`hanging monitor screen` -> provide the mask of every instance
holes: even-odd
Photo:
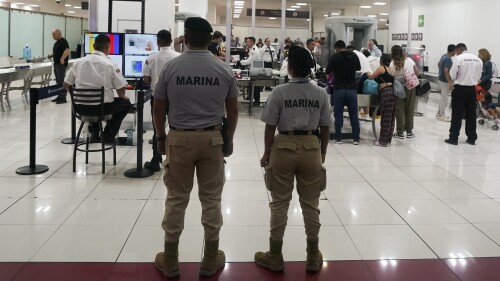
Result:
[[[124,76],[127,78],[138,78],[143,76],[142,72],[144,65],[147,56],[142,56],[126,55],[124,58]]]

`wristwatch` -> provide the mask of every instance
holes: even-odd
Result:
[[[156,136],[156,141],[165,141],[167,136],[165,135],[161,135],[163,136]]]

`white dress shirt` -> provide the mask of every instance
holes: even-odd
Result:
[[[241,65],[251,65],[253,60],[259,59],[261,58],[260,53],[260,52],[257,46],[254,45],[249,51],[248,58],[245,60],[240,61]]]
[[[260,55],[262,59],[266,62],[272,62],[276,60],[277,54],[274,48],[271,46],[264,45],[260,50]]]
[[[360,73],[372,73],[371,67],[369,62],[365,55],[362,53],[356,50],[352,51],[357,55],[360,62],[361,68],[359,71],[356,72]]]
[[[75,85],[78,90],[78,88],[87,89],[96,89],[104,86],[104,103],[110,103],[114,101],[114,89],[119,89],[123,88],[128,84],[127,82],[121,73],[118,66],[108,57],[104,53],[96,50],[94,53],[79,60],[71,67],[67,75],[64,82],[71,85]],[[94,94],[96,93],[90,92],[88,94]]]
[[[370,55],[371,56],[367,57],[368,60],[372,71],[370,72],[374,73],[376,69],[380,66],[380,59],[379,57],[375,57]]]
[[[478,81],[481,77],[482,73],[483,61],[476,56],[465,51],[454,59],[453,64],[450,70],[450,76],[454,83],[463,86],[473,86],[477,85]]]
[[[166,63],[171,60],[179,56],[181,54],[171,49],[171,47],[160,47],[159,51],[148,56],[144,64],[142,72],[143,75],[151,77],[151,90],[154,90],[154,87],[157,81],[161,71]]]

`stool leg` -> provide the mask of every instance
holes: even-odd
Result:
[[[102,126],[102,122],[100,120],[99,123],[99,127],[101,134],[101,140],[102,158],[102,174],[106,173],[105,172],[105,153],[104,138],[104,134]]]
[[[73,158],[73,171],[75,174],[76,170],[76,160],[77,148],[79,144],[79,143],[77,140],[74,145]],[[83,128],[84,123],[82,121],[78,131],[76,138],[78,141],[80,138],[81,132]]]
[[[89,162],[89,145],[90,139],[87,135],[86,140],[86,164],[90,163]]]
[[[113,144],[112,142],[113,148],[113,165],[116,165],[116,142],[114,138],[113,140]]]

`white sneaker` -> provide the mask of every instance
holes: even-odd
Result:
[[[357,141],[353,141],[353,145],[359,145],[359,142]]]
[[[438,115],[440,114],[436,115],[437,120],[445,122],[450,122],[451,120],[452,119],[448,116],[444,115]]]
[[[342,144],[342,140],[333,140],[333,143],[338,144]]]

